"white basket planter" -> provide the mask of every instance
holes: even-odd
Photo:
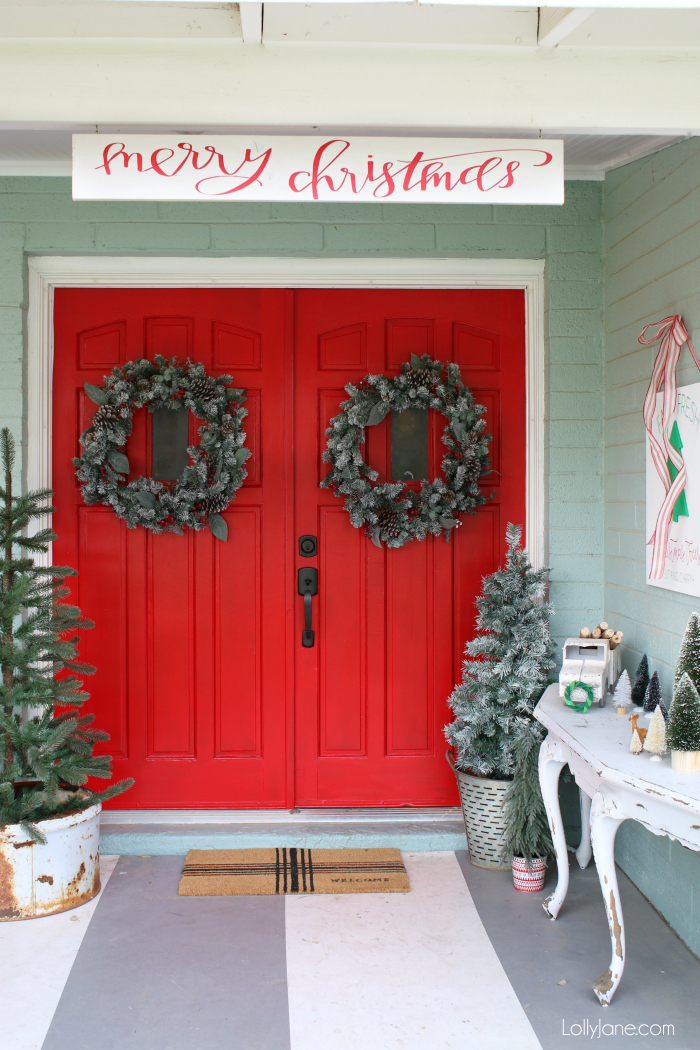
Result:
[[[101,804],[99,803],[79,813],[49,819],[36,823],[47,839],[46,845],[32,842],[18,824],[0,827],[0,920],[7,921],[38,917],[72,909],[92,899],[100,891],[99,860],[99,841]]]
[[[524,857],[512,857],[512,870],[515,889],[524,892],[538,892],[543,890],[546,875],[547,857],[532,858],[530,870]]]
[[[505,840],[506,822],[503,812],[503,803],[510,781],[493,780],[467,774],[456,769],[452,752],[447,750],[446,757],[457,778],[465,826],[470,861],[477,867],[498,870],[508,870],[511,866],[510,862],[501,860]]]

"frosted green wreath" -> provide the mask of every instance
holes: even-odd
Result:
[[[89,426],[81,436],[82,457],[73,460],[85,503],[109,505],[130,529],[140,525],[156,533],[171,532],[181,535],[184,526],[198,531],[208,525],[216,539],[227,540],[227,525],[220,512],[226,509],[247,475],[244,465],[251,451],[243,446],[246,390],[230,388],[231,376],[209,377],[201,363],[169,361],[159,355],[152,362],[142,358],[113,369],[101,387],[85,382],[85,393],[98,407]],[[187,447],[191,462],[174,483],[142,477],[127,483],[129,460],[122,450],[132,431],[133,412],[145,406],[150,412],[162,408],[177,409],[183,406],[203,421],[199,445]]]
[[[332,466],[320,485],[332,490],[336,496],[343,498],[353,527],[362,528],[377,546],[400,547],[413,538],[423,540],[428,534],[439,535],[444,532],[446,541],[460,522],[454,515],[465,512],[472,513],[487,501],[477,482],[488,470],[488,446],[491,436],[485,433],[484,407],[475,403],[470,392],[461,381],[459,365],[448,363],[444,368],[440,361],[412,355],[410,363],[403,363],[399,376],[369,375],[356,384],[348,384],[345,389],[351,398],[341,404],[341,412],[333,418],[326,432],[327,446],[322,458]],[[444,479],[422,480],[420,493],[408,490],[404,481],[374,485],[378,475],[364,461],[360,446],[365,440],[365,427],[378,424],[391,410],[401,412],[409,408],[436,409],[448,419],[442,439],[447,448],[442,464]]]

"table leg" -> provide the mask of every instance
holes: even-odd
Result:
[[[579,864],[580,868],[585,869],[591,860],[592,852],[590,826],[591,798],[581,789],[579,789],[580,801],[581,827],[581,837],[580,844],[576,852],[576,857]]]
[[[559,743],[548,736],[541,745],[539,755],[539,775],[541,791],[551,831],[558,871],[558,880],[555,890],[543,903],[544,910],[551,920],[556,919],[567,893],[569,878],[569,868],[567,848],[563,823],[559,804],[558,785],[560,773],[567,760]]]
[[[592,802],[591,819],[591,832],[592,844],[610,930],[612,950],[610,968],[594,982],[594,990],[601,1004],[605,1006],[609,1005],[620,982],[624,968],[625,939],[623,918],[616,871],[614,853],[616,833],[624,818],[618,816],[614,802],[606,802],[601,794],[596,794]]]

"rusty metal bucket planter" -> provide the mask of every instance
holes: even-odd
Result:
[[[0,827],[0,921],[9,921],[49,915],[74,908],[92,899],[100,891],[99,860],[99,841],[101,804],[99,803],[81,812],[49,819],[37,823],[47,840],[46,845],[32,842],[18,824]]]

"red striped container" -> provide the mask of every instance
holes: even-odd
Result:
[[[512,857],[512,870],[515,889],[524,892],[540,892],[544,887],[547,861],[547,857],[539,858],[532,858],[530,871],[528,868],[528,864],[525,858],[519,857]]]

